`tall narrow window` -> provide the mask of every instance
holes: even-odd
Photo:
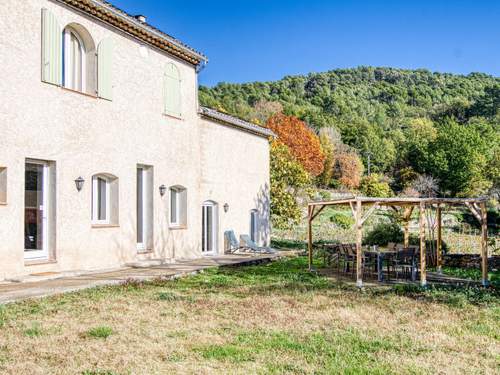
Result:
[[[136,228],[137,236],[137,248],[140,252],[150,250],[153,248],[153,181],[153,167],[151,166],[137,165],[136,186],[136,202],[137,224]]]
[[[183,227],[187,225],[187,190],[184,188],[179,186],[175,186],[170,188],[170,223],[171,227]]]
[[[0,167],[0,204],[6,204],[7,202],[7,168],[3,167]]]
[[[258,211],[256,210],[252,210],[250,216],[250,232],[251,240],[255,242],[257,242],[259,238],[259,232],[258,225],[259,227],[258,220]]]
[[[109,209],[110,198],[109,200],[110,190],[109,181],[104,177],[98,176],[93,178],[93,221],[96,223],[105,224],[109,224],[110,220],[109,219],[110,207]]]
[[[68,27],[64,31],[63,56],[64,54],[63,65],[63,81],[66,88],[82,92],[86,92],[86,52],[84,43],[80,36],[72,28]]]

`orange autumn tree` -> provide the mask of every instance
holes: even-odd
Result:
[[[306,123],[293,116],[287,116],[282,113],[277,113],[269,118],[266,126],[276,133],[280,141],[287,146],[294,157],[304,168],[311,176],[315,177],[319,175],[323,172],[325,156],[322,151],[320,142],[318,136],[308,127]]]

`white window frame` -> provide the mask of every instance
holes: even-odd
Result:
[[[181,210],[182,198],[181,193],[182,195],[182,189],[178,187],[171,187],[169,192],[170,196],[170,214],[169,218],[170,226],[173,227],[178,227],[182,226],[182,224],[180,220],[181,214]],[[175,192],[175,202],[176,200],[175,209],[175,221],[172,221],[172,196]]]
[[[202,254],[205,256],[209,256],[214,255],[218,253],[218,225],[219,227],[218,218],[218,203],[211,201],[205,201],[202,206],[202,215],[208,219],[212,221],[212,231],[211,236],[212,240],[210,243],[208,240],[208,227],[205,222],[205,225],[201,227],[203,232],[202,236],[202,240],[204,238],[202,245]],[[211,208],[212,215],[209,218],[208,212],[208,208]]]
[[[49,171],[49,163],[45,161],[27,159],[26,164],[32,164],[41,165],[43,168],[42,201],[42,249],[40,250],[29,250],[25,249],[24,254],[24,260],[32,260],[49,259],[49,236],[50,232],[49,229],[50,205],[49,188],[50,190]]]
[[[70,27],[66,27],[63,32],[63,49],[64,53],[63,74],[64,80],[63,85],[64,87],[72,90],[79,91],[78,89],[74,87],[74,84],[72,75],[68,74],[68,67],[71,67],[72,71],[74,68],[74,63],[70,52],[71,50],[70,46],[71,44],[71,33],[78,39],[80,46],[82,58],[82,73],[81,71],[82,79],[82,85],[81,92],[86,92],[87,65],[86,56],[85,44],[80,36],[75,30]]]
[[[110,194],[111,187],[110,180],[104,176],[100,175],[92,176],[92,223],[100,225],[106,225],[110,224],[111,211],[111,201],[110,203],[111,193]],[[100,179],[105,181],[106,191],[106,216],[104,220],[99,220],[98,215],[98,206],[100,201],[99,197],[98,180]]]
[[[140,252],[146,250],[146,245],[148,229],[148,222],[147,217],[148,219],[149,210],[147,202],[148,198],[148,193],[149,185],[147,179],[147,168],[143,166],[138,166],[137,168],[140,172],[142,176],[141,181],[142,179],[142,242],[137,242],[137,248]]]

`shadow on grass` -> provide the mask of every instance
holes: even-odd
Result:
[[[473,285],[448,285],[432,284],[427,287],[423,288],[414,284],[400,284],[388,286],[370,286],[365,288],[362,294],[353,283],[339,281],[307,271],[307,257],[296,257],[270,263],[265,265],[211,269],[193,277],[180,279],[175,282],[175,287],[184,290],[191,290],[196,289],[204,293],[227,293],[239,297],[246,297],[254,295],[295,295],[315,291],[335,291],[339,293],[351,293],[358,298],[396,295],[428,302],[440,303],[456,307],[464,307],[468,304],[481,305],[497,304],[500,300],[500,290],[494,286],[489,288]]]

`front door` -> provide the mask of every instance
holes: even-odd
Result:
[[[217,205],[213,202],[208,201],[203,204],[202,211],[202,250],[203,254],[208,255],[217,253]]]
[[[49,198],[48,194],[49,188],[48,164],[44,162],[37,162],[31,161],[26,163],[25,168],[25,233],[24,237],[25,249],[25,259],[44,259],[48,258],[48,236],[49,230],[48,226],[49,208]]]

